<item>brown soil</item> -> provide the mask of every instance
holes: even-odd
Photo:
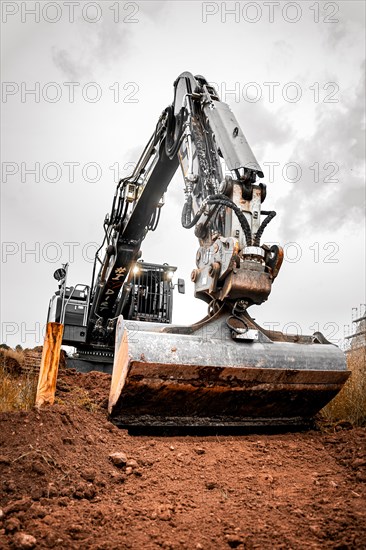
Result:
[[[135,549],[307,548],[366,548],[366,429],[358,428],[283,434],[222,436],[132,436],[107,422],[106,407],[110,376],[97,373],[83,374],[61,371],[56,404],[43,410],[1,414],[0,448],[0,548]],[[122,457],[117,467],[108,456],[117,452],[126,453],[128,462]]]

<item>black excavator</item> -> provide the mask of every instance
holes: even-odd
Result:
[[[342,351],[319,333],[309,336],[290,335],[261,328],[248,313],[248,307],[266,302],[282,264],[284,254],[280,246],[262,244],[263,232],[277,213],[262,208],[267,193],[262,170],[249,146],[234,114],[204,77],[184,72],[174,82],[174,102],[164,110],[131,176],[121,179],[117,186],[110,213],[104,219],[104,240],[96,254],[91,285],[67,286],[67,264],[54,273],[60,287],[51,300],[47,321],[64,324],[63,344],[77,348],[74,356],[68,359],[69,365],[81,371],[100,370],[113,373],[109,400],[109,414],[117,424],[125,426],[189,426],[299,425],[311,418],[338,393],[349,374]],[[164,200],[164,194],[179,165],[183,174],[185,199],[180,220],[184,228],[194,229],[199,245],[191,277],[195,287],[195,296],[208,303],[208,315],[192,326],[171,325],[174,266],[151,264],[141,261],[141,246],[147,232],[156,230]],[[184,292],[184,281],[178,279],[178,291]]]

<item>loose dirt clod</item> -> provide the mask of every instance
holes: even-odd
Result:
[[[37,542],[36,538],[31,535],[24,533],[21,532],[16,534],[13,540],[13,547],[17,550],[30,550],[36,547]]]
[[[21,524],[19,519],[15,517],[10,517],[10,518],[6,520],[4,525],[5,531],[5,533],[10,534],[19,531],[21,527]]]
[[[116,466],[121,467],[126,466],[128,460],[126,454],[122,452],[114,452],[109,455],[109,457],[112,463]]]

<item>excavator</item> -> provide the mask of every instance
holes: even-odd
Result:
[[[91,285],[67,286],[67,264],[54,273],[60,287],[49,303],[48,322],[61,322],[64,326],[62,343],[76,349],[74,355],[68,359],[68,365],[81,371],[99,370],[112,373],[108,415],[119,426],[232,426],[303,425],[335,396],[348,378],[344,353],[318,332],[310,336],[286,334],[261,328],[249,314],[248,309],[267,300],[284,258],[281,246],[264,244],[261,237],[277,212],[262,207],[266,197],[266,185],[260,181],[264,176],[234,114],[204,77],[184,72],[174,81],[174,102],[164,110],[131,176],[120,179],[115,192],[111,209],[104,219],[104,239],[96,254]],[[173,289],[184,292],[184,280],[173,285],[174,266],[144,263],[141,259],[141,245],[147,233],[156,229],[164,202],[164,195],[179,165],[182,171],[185,197],[180,221],[184,228],[193,229],[199,244],[191,277],[195,288],[195,297],[207,302],[208,312],[205,318],[189,327],[171,324]]]

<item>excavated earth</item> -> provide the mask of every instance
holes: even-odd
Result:
[[[56,404],[39,411],[0,414],[0,548],[139,549],[316,548],[366,548],[366,429],[342,426],[299,433],[222,435],[131,435],[108,422],[106,408],[110,377],[101,373],[78,374],[73,371],[62,371],[59,378]]]

